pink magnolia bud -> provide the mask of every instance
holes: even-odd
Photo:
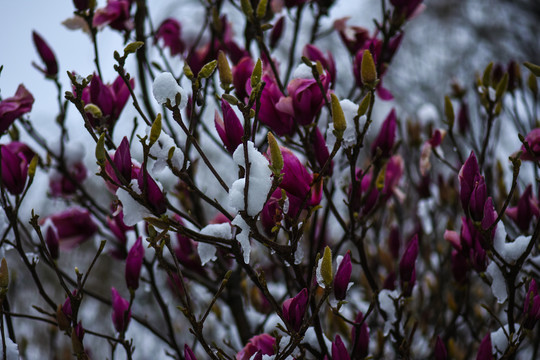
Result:
[[[126,261],[125,276],[127,288],[135,290],[139,288],[139,280],[141,269],[143,263],[144,257],[144,248],[142,244],[142,237],[138,237],[138,238],[130,250],[127,256]]]
[[[508,208],[506,211],[506,215],[512,219],[513,221],[523,233],[528,233],[533,217],[538,217],[540,214],[537,201],[534,198],[532,192],[532,185],[529,185],[523,193],[518,202],[517,206]]]
[[[351,353],[353,359],[361,359],[365,358],[368,354],[369,350],[369,330],[367,324],[364,320],[362,312],[359,312],[355,320],[355,324],[352,328],[351,332],[351,336],[353,343],[353,347]]]
[[[20,83],[14,96],[0,101],[0,134],[4,133],[15,120],[19,117],[31,111],[34,100],[32,94]]]
[[[438,335],[437,338],[434,352],[435,360],[446,360],[447,358],[447,351],[445,346],[444,343]]]
[[[467,216],[469,216],[474,220],[478,221],[482,220],[484,206],[487,199],[487,189],[484,178],[480,173],[477,160],[473,151],[460,170],[459,174],[460,190],[460,197],[463,208]]]
[[[59,243],[58,236],[56,230],[53,226],[49,226],[46,231],[45,241],[50,254],[53,259],[58,259],[59,255]]]
[[[151,209],[155,211],[158,214],[162,214],[166,212],[167,208],[167,201],[163,193],[155,181],[144,168],[139,172],[138,179],[138,185],[142,192],[142,193],[146,195],[146,200]],[[146,176],[143,175],[146,174]]]
[[[113,29],[120,31],[131,31],[134,27],[134,23],[130,16],[131,1],[127,0],[108,0],[105,8],[96,9],[93,19],[93,26],[101,28],[108,25]]]
[[[72,208],[56,214],[49,217],[56,229],[61,249],[68,250],[73,248],[91,238],[97,231],[98,227],[92,218],[88,210],[77,208]]]
[[[269,44],[272,49],[274,49],[281,38],[284,29],[285,21],[285,16],[282,16],[278,18],[278,19],[275,23],[271,31],[270,35]]]
[[[186,344],[185,343],[184,350],[184,356],[186,360],[197,360],[197,359],[194,354],[190,347]]]
[[[242,137],[244,134],[244,130],[241,122],[229,103],[222,99],[221,103],[221,107],[223,115],[223,121],[219,116],[218,112],[216,110],[215,119],[215,127],[228,152],[232,154],[242,142]]]
[[[537,161],[540,159],[540,127],[532,130],[529,134],[526,135],[525,140],[528,144],[530,152],[523,144],[521,148],[522,153],[521,158],[522,160]]]
[[[332,360],[350,360],[350,357],[344,344],[339,335],[336,335],[335,338],[334,342],[332,344]]]
[[[162,22],[156,32],[155,38],[157,43],[158,40],[163,40],[164,46],[169,48],[172,56],[182,54],[185,48],[185,45],[181,38],[181,25],[177,20],[172,18],[168,18]]]
[[[540,298],[536,281],[532,279],[529,285],[528,291],[524,301],[524,306],[523,311],[525,318],[523,325],[526,329],[533,329],[535,325],[540,318]]]
[[[87,176],[87,168],[82,162],[78,162],[65,169],[69,172],[71,179],[59,172],[55,171],[51,172],[49,180],[49,185],[51,193],[54,197],[67,197],[75,193],[77,189],[77,184],[81,184],[85,180]]]
[[[284,164],[281,173],[283,177],[280,187],[293,195],[303,199],[307,195],[310,190],[310,185],[312,181],[312,176],[292,151],[284,147],[280,147]]]
[[[0,145],[1,157],[1,171],[2,169],[1,180],[3,185],[12,195],[20,195],[24,190],[26,183],[28,167],[28,163],[22,153],[13,153],[8,145]]]
[[[410,296],[411,292],[416,280],[416,274],[415,265],[418,254],[418,236],[416,233],[409,243],[403,255],[399,265],[400,277],[400,281],[402,290],[406,296]]]
[[[384,158],[390,157],[395,140],[397,123],[395,109],[392,110],[387,117],[383,123],[376,139],[373,143],[371,147],[372,156],[375,156],[378,147],[382,152],[381,156]]]
[[[300,330],[307,307],[309,298],[307,289],[304,288],[294,297],[286,300],[282,306],[282,310],[284,319],[292,330],[296,331]]]
[[[347,251],[346,255],[343,258],[338,268],[334,277],[334,295],[337,300],[345,300],[346,294],[351,275],[352,269],[351,261],[350,256],[350,251]]]
[[[130,149],[128,139],[124,136],[114,155],[113,161],[118,171],[123,178],[122,183],[127,184],[129,183],[132,177],[132,163]]]
[[[274,355],[275,338],[267,334],[260,334],[262,335],[257,335],[251,338],[246,345],[240,352],[236,354],[236,360],[250,360],[255,354],[259,353],[262,359],[262,355]]]
[[[57,76],[58,70],[58,66],[57,61],[53,52],[49,45],[45,41],[36,31],[33,31],[32,34],[34,44],[39,55],[45,65],[45,70],[35,65],[34,66],[44,74],[48,77],[53,78]]]
[[[76,335],[79,341],[82,343],[85,333],[85,331],[82,325],[82,323],[80,320],[79,322],[74,328],[74,332]]]
[[[117,332],[122,333],[126,331],[130,321],[131,317],[131,312],[129,309],[129,301],[121,297],[120,295],[114,287],[111,288],[112,300],[112,321],[115,328]]]
[[[479,347],[477,355],[476,360],[491,360],[493,359],[492,350],[492,346],[490,333],[488,333],[483,339]]]
[[[253,71],[255,64],[251,57],[243,57],[238,63],[232,70],[233,76],[233,84],[238,98],[242,101],[248,96],[246,85],[250,80],[251,75]]]

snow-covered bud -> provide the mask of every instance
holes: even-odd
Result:
[[[138,237],[138,238],[130,250],[128,254],[126,259],[126,263],[125,274],[126,284],[128,288],[134,290],[138,289],[139,285],[139,279],[142,266],[144,258],[144,248],[142,244],[142,237]]]
[[[156,76],[154,80],[152,89],[154,97],[160,105],[165,105],[169,100],[172,107],[178,106],[182,110],[187,104],[188,97],[186,92],[178,83],[174,77],[170,72],[164,72]],[[178,105],[176,102],[176,98],[177,94],[180,94],[180,102]]]
[[[58,74],[58,65],[54,53],[50,47],[40,35],[35,31],[33,31],[32,34],[34,45],[40,57],[45,65],[45,69],[41,68],[34,64],[35,67],[48,77],[53,78]]]
[[[121,297],[117,290],[113,287],[111,288],[112,300],[112,321],[115,328],[117,332],[122,333],[126,331],[130,321],[131,317],[131,312],[129,309],[129,301]]]
[[[345,300],[346,294],[352,271],[352,267],[350,255],[350,251],[347,251],[340,264],[336,272],[334,279],[334,295],[337,300]]]
[[[386,158],[390,157],[392,149],[394,145],[396,133],[397,121],[395,110],[393,108],[383,123],[376,139],[373,143],[371,147],[372,156],[376,156],[377,148],[380,148],[382,152],[382,157]]]
[[[307,307],[309,298],[307,289],[303,288],[297,295],[292,298],[287,299],[282,306],[283,317],[288,324],[295,332],[300,330]]]

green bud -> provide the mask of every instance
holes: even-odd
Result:
[[[262,76],[262,63],[260,59],[261,58],[259,58],[253,70],[251,77],[251,84],[252,88],[254,88],[260,83]]]
[[[269,0],[260,0],[256,10],[256,15],[258,19],[262,19],[265,17],[267,9],[268,1]]]
[[[528,79],[527,83],[529,88],[534,95],[537,95],[538,93],[538,87],[537,80],[534,74],[531,73],[528,78]]]
[[[35,175],[36,169],[38,163],[38,159],[39,159],[37,155],[34,155],[29,165],[28,170],[28,175],[30,179],[33,179],[34,175]]]
[[[194,76],[194,75],[191,69],[187,63],[186,61],[183,68],[184,75],[185,74],[188,79],[193,80]]]
[[[90,113],[93,117],[98,119],[102,117],[103,115],[101,110],[97,105],[93,104],[87,104],[84,108],[85,112]]]
[[[331,286],[333,281],[332,255],[331,249],[327,246],[326,245],[323,255],[320,267],[320,271],[323,281],[326,286]]]
[[[242,10],[247,17],[250,18],[252,15],[253,13],[253,9],[250,0],[241,0],[241,6]]]
[[[150,132],[149,142],[149,146],[152,146],[158,139],[161,133],[162,127],[161,115],[159,112],[155,120],[152,125]]]
[[[124,56],[128,55],[129,54],[134,53],[145,44],[141,41],[136,41],[127,45],[124,49]]]
[[[376,179],[376,181],[375,185],[378,191],[382,191],[384,187],[385,183],[385,178],[387,166],[387,164],[385,164],[381,170],[380,170]]]
[[[450,96],[445,96],[445,101],[444,108],[445,116],[451,130],[453,128],[455,119],[455,113],[453,107],[453,105],[449,97]]]
[[[341,138],[344,132],[347,127],[346,119],[338,98],[333,92],[331,95],[331,100],[332,118],[334,125],[334,129],[339,137]]]
[[[230,104],[232,105],[236,105],[240,102],[239,101],[235,96],[228,94],[224,94],[223,93],[222,98]]]
[[[273,25],[268,23],[264,24],[263,23],[260,27],[262,32],[269,30],[273,28]]]
[[[225,55],[223,51],[220,50],[218,53],[218,60],[217,64],[218,68],[220,81],[222,85],[224,88],[228,88],[233,82],[233,78],[230,66]]]
[[[214,60],[209,63],[205,64],[198,74],[198,78],[208,78],[212,75],[215,70],[217,66],[217,62],[218,61]]]
[[[526,67],[537,77],[540,77],[540,66],[538,65],[533,64],[529,62],[525,62],[524,65]]]
[[[371,92],[368,92],[362,100],[359,106],[358,111],[358,116],[362,116],[366,114],[368,110],[371,103]]]
[[[373,59],[372,55],[370,51],[366,49],[363,53],[361,64],[361,79],[363,84],[367,85],[371,85],[373,86],[377,79],[377,73],[376,66]]]
[[[496,90],[496,98],[497,100],[501,99],[505,92],[506,92],[508,85],[508,77],[509,79],[508,73],[505,73],[503,77],[498,84]]]
[[[105,163],[105,145],[104,147],[105,139],[105,133],[102,133],[99,138],[97,142],[96,147],[95,154],[97,161],[98,164],[101,165]]]
[[[270,131],[267,136],[268,141],[270,150],[271,160],[272,164],[271,167],[275,175],[280,174],[282,169],[283,169],[284,163],[282,154],[278,144],[273,134]]]
[[[491,77],[493,65],[493,62],[490,62],[484,71],[482,79],[482,84],[486,87],[490,86],[491,84]]]
[[[2,258],[0,265],[0,289],[7,289],[9,285],[9,271],[6,260],[5,258]]]

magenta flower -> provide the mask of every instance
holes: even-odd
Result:
[[[15,120],[19,117],[31,111],[34,99],[32,95],[24,86],[25,85],[20,84],[17,89],[16,93],[13,97],[7,98],[0,102],[0,134],[4,133]]]
[[[483,235],[475,227],[472,220],[469,218],[463,217],[461,231],[459,235],[454,231],[446,230],[444,234],[444,239],[450,242],[451,244],[457,252],[456,254],[452,254],[452,261],[453,271],[457,281],[464,280],[466,276],[466,272],[469,267],[469,265],[462,269],[458,266],[465,264],[469,264],[476,270],[481,272],[486,270],[488,260],[485,248],[487,246],[487,240],[492,241],[492,236],[488,239],[484,239]]]
[[[177,20],[172,18],[168,18],[162,22],[157,30],[155,35],[156,41],[163,40],[164,46],[170,49],[171,56],[173,56],[184,53],[185,45],[181,38],[181,25]]]
[[[1,156],[1,169],[2,171],[1,178],[3,186],[13,195],[20,195],[24,190],[26,183],[28,167],[28,162],[25,158],[22,153],[14,153],[7,144],[0,146]]]
[[[525,140],[528,144],[530,151],[526,149],[525,145],[522,145],[521,149],[522,153],[521,158],[522,160],[537,161],[540,159],[540,127],[532,130],[529,134],[526,135]],[[1,115],[1,110],[0,113]]]
[[[540,318],[540,298],[536,281],[533,278],[529,284],[529,285],[527,294],[524,301],[524,306],[523,311],[525,318],[523,325],[526,329],[533,329],[535,325]]]
[[[139,172],[137,179],[139,188],[141,191],[150,209],[154,211],[160,215],[166,212],[167,208],[167,201],[163,193],[155,181],[144,168]]]
[[[292,99],[290,97],[282,102],[282,99],[286,99],[273,78],[268,75],[264,75],[262,79],[266,84],[261,94],[259,116],[261,122],[266,125],[278,135],[278,136],[293,135],[295,131],[294,122],[294,111]],[[281,101],[282,103],[278,105]]]
[[[251,338],[246,345],[240,352],[236,354],[236,360],[251,360],[252,356],[258,353],[262,355],[274,355],[275,338],[267,334],[260,334],[262,335],[257,335]]]
[[[119,75],[111,85],[104,84],[101,79],[97,74],[94,74],[89,88],[83,89],[82,98],[85,104],[91,103],[99,107],[103,114],[103,122],[110,127],[114,126],[130,96],[129,88],[126,85],[122,78]],[[86,113],[90,121],[93,126],[101,125],[93,117],[90,113]],[[131,88],[134,88],[134,80],[131,78],[130,83]]]
[[[434,353],[435,359],[436,360],[446,360],[447,358],[447,351],[445,346],[444,343],[439,336],[437,336]]]
[[[273,49],[275,48],[283,33],[285,21],[285,16],[282,16],[278,18],[278,19],[275,23],[270,33],[269,42],[270,47]]]
[[[122,177],[121,183],[125,184],[129,183],[132,177],[132,163],[130,149],[128,139],[124,136],[114,155],[113,161],[119,173]]]
[[[102,28],[108,25],[113,29],[120,31],[131,31],[134,27],[134,23],[130,16],[131,1],[127,0],[107,0],[107,4],[105,8],[97,9],[94,15],[93,22],[94,27]]]
[[[75,208],[71,208],[62,212],[49,217],[53,223],[57,231],[58,239],[60,243],[60,248],[67,250],[71,249],[91,238],[97,231],[98,227],[94,221],[93,221],[89,211],[85,209]]]
[[[339,335],[336,335],[335,338],[334,342],[332,344],[332,360],[349,360],[351,359],[344,344]]]
[[[352,328],[351,332],[351,336],[353,343],[353,347],[351,353],[353,359],[362,359],[366,357],[368,353],[369,349],[369,330],[367,324],[364,320],[363,313],[359,312],[355,320],[355,324]]]
[[[347,290],[351,275],[352,269],[351,261],[350,256],[350,251],[347,251],[346,255],[343,258],[336,272],[334,279],[334,283],[333,285],[335,298],[338,300],[345,300]]]
[[[62,197],[71,195],[75,193],[77,189],[77,184],[81,184],[85,180],[87,176],[87,169],[82,162],[77,162],[67,169],[66,170],[70,173],[71,179],[68,177],[57,171],[51,172],[49,180],[49,185],[51,193],[54,197]]]
[[[523,193],[520,198],[518,202],[517,206],[508,208],[506,211],[506,215],[514,222],[523,233],[527,233],[529,231],[530,225],[534,217],[540,217],[540,212],[537,201],[533,196],[532,191],[532,185],[529,185]]]
[[[383,123],[381,127],[378,135],[376,139],[373,143],[371,147],[372,156],[375,156],[378,147],[382,151],[381,155],[384,159],[390,157],[395,140],[396,134],[397,120],[396,116],[395,109],[392,110],[387,117]]]
[[[35,64],[34,65],[35,67],[48,77],[53,78],[57,76],[58,70],[58,65],[54,53],[50,47],[40,35],[35,31],[33,31],[32,34],[34,44],[37,50],[40,57],[45,65],[45,69],[41,68]]]
[[[484,178],[480,173],[477,160],[473,151],[460,170],[459,174],[460,190],[460,197],[462,205],[466,215],[471,217],[473,220],[480,221],[483,217],[483,211],[485,203],[487,199],[487,189]]]
[[[292,117],[298,124],[303,126],[311,124],[324,104],[326,94],[328,90],[330,81],[328,74],[321,74],[320,79],[323,86],[324,94],[321,91],[320,87],[315,79],[308,79],[300,78],[294,79],[287,85],[287,89],[289,96],[280,98],[274,107],[280,112],[286,114]]]
[[[287,299],[282,306],[283,317],[292,330],[297,332],[300,330],[307,307],[309,298],[307,289],[303,288],[295,297]]]
[[[117,290],[113,287],[111,288],[112,300],[112,309],[113,307],[112,316],[112,321],[115,328],[117,332],[122,333],[126,331],[130,321],[131,317],[131,310],[129,310],[129,301],[121,297]]]
[[[319,61],[323,67],[323,68],[327,70],[329,75],[329,82],[334,84],[336,77],[336,67],[334,59],[331,53],[328,51],[326,57],[322,52],[322,51],[315,46],[310,44],[308,44],[304,47],[302,55],[314,62]]]
[[[418,236],[416,233],[409,243],[402,257],[399,265],[400,277],[400,282],[403,292],[406,296],[410,296],[416,281],[416,270],[415,265],[418,254],[419,249],[418,240]]]
[[[139,236],[129,252],[126,259],[125,276],[126,284],[129,289],[137,290],[139,286],[139,282],[140,274],[144,258],[144,248],[142,244],[142,237]]]
[[[223,115],[223,121],[216,110],[215,116],[215,121],[214,121],[217,132],[228,152],[232,154],[242,142],[242,137],[244,134],[244,130],[241,122],[229,103],[222,99],[221,103],[221,107]]]
[[[311,183],[313,179],[312,176],[292,151],[284,147],[280,147],[284,165],[281,171],[283,178],[279,186],[291,194],[302,199],[309,193],[311,187]]]
[[[194,354],[190,347],[186,344],[185,343],[184,350],[184,356],[186,360],[197,360],[197,359]]]
[[[369,30],[365,28],[357,26],[349,26],[346,24],[349,18],[350,17],[346,17],[335,20],[334,24],[334,28],[338,31],[341,39],[351,55],[354,56],[361,49],[362,49],[367,42],[370,38]]]
[[[479,347],[477,355],[476,360],[491,360],[493,359],[492,350],[492,346],[490,333],[488,333],[483,339]]]
[[[49,226],[46,231],[45,240],[47,247],[52,258],[56,260],[59,256],[59,241],[56,229],[55,230],[54,226]]]
[[[247,85],[249,81],[255,65],[252,58],[246,56],[241,59],[236,66],[234,66],[232,70],[233,78],[233,84],[238,98],[243,102],[248,96],[248,92]]]

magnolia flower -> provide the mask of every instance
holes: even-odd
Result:
[[[241,100],[245,100],[248,96],[247,85],[249,81],[255,65],[252,58],[246,56],[241,59],[236,66],[234,66],[232,70],[233,78],[233,83],[237,97]]]
[[[156,41],[163,40],[164,46],[169,48],[172,56],[182,54],[185,48],[185,45],[181,38],[181,25],[177,20],[172,18],[168,18],[162,22],[158,29],[157,29],[155,37]]]
[[[303,321],[304,315],[306,311],[308,303],[309,298],[307,289],[303,288],[295,297],[287,299],[282,306],[283,317],[290,327],[295,331],[299,331]]]
[[[359,312],[354,322],[355,324],[352,328],[351,332],[351,336],[353,344],[353,349],[352,347],[351,354],[353,359],[362,359],[366,357],[368,353],[369,349],[369,330],[367,324],[364,320],[363,313]]]
[[[371,148],[372,156],[375,156],[378,148],[381,150],[381,156],[385,158],[390,157],[392,149],[394,145],[396,133],[397,121],[396,116],[395,109],[392,110],[387,117],[383,123],[380,129],[378,136],[372,144]]]
[[[334,277],[334,282],[333,286],[335,298],[338,300],[345,300],[347,290],[351,275],[352,270],[352,266],[350,256],[350,251],[347,251],[340,264],[338,268]]]
[[[125,276],[126,284],[128,288],[134,290],[138,289],[139,285],[139,279],[142,266],[144,258],[144,248],[142,244],[142,237],[139,236],[129,252],[126,259]]]
[[[58,72],[58,65],[54,53],[50,47],[40,35],[34,30],[32,34],[34,44],[37,50],[40,57],[45,65],[45,69],[41,68],[34,64],[35,67],[48,77],[55,78]]]
[[[523,144],[520,151],[522,151],[521,158],[522,160],[537,161],[540,157],[540,127],[532,130],[529,134],[527,134],[524,141],[528,144],[529,151]]]
[[[251,338],[246,345],[236,356],[236,360],[248,360],[252,359],[252,356],[258,353],[262,355],[274,355],[275,338],[267,334],[260,334],[262,335],[257,335]]]
[[[105,8],[96,9],[93,19],[93,26],[101,28],[108,25],[113,29],[120,31],[131,31],[134,27],[134,23],[130,16],[131,0],[108,0]]]
[[[61,249],[71,249],[91,238],[97,231],[98,227],[94,221],[93,221],[89,211],[85,209],[76,208],[72,208],[48,217],[56,229],[59,243]]]
[[[259,116],[262,123],[266,125],[279,136],[293,135],[295,131],[294,122],[294,110],[292,106],[292,98],[289,98],[289,103],[285,104],[282,99],[286,99],[280,90],[274,79],[268,75],[264,75],[262,79],[266,84],[261,94]],[[282,102],[278,109],[280,101]]]
[[[228,102],[221,100],[221,107],[223,115],[223,120],[216,110],[214,123],[219,136],[227,150],[231,155],[242,142],[242,137],[244,134],[244,130],[242,124],[234,111]]]
[[[405,251],[399,264],[400,280],[401,285],[403,293],[407,296],[410,296],[416,281],[416,269],[415,265],[418,254],[419,249],[418,240],[418,236],[416,233],[409,243]]]
[[[460,197],[462,206],[467,216],[469,216],[474,220],[478,221],[482,219],[484,206],[487,199],[487,188],[484,178],[480,173],[478,163],[474,152],[471,152],[469,157],[461,168],[459,173],[460,191]]]
[[[15,120],[19,117],[31,111],[34,100],[32,94],[20,83],[14,96],[0,101],[0,134],[4,133]]]
[[[26,183],[29,161],[27,161],[23,153],[19,152],[12,152],[16,149],[7,145],[0,146],[1,156],[1,180],[3,185],[12,195],[20,195],[24,190]]]
[[[112,300],[112,309],[113,307],[112,316],[112,321],[115,328],[119,333],[123,333],[127,330],[131,317],[131,312],[129,309],[129,303],[126,299],[122,298],[116,289],[113,287],[111,288]]]
[[[532,190],[532,185],[529,185],[523,193],[520,198],[518,202],[517,206],[508,208],[506,211],[506,215],[514,222],[523,233],[527,233],[529,231],[530,225],[534,217],[540,217],[540,212],[537,200],[533,197]]]

